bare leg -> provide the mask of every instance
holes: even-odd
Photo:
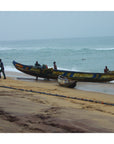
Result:
[[[2,71],[4,78],[5,80],[6,78],[6,76],[4,71]]]
[[[36,80],[38,80],[38,76],[36,76]]]

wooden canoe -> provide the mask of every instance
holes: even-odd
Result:
[[[65,76],[66,77],[72,80],[80,81],[91,82],[106,82],[114,80],[114,73],[99,73],[83,72],[72,71],[60,70],[55,70],[52,68],[45,69],[41,68],[36,68],[33,66],[29,65],[25,65],[18,63],[15,61],[13,61],[13,63],[16,68],[16,69],[20,70],[20,71],[33,76],[38,77],[46,78],[51,79],[57,79],[59,75]]]
[[[69,80],[68,78],[61,75],[58,76],[58,81],[59,85],[64,87],[73,88],[76,86],[77,81],[73,80]]]

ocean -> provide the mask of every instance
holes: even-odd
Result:
[[[58,68],[59,69],[87,72],[104,72],[104,68],[107,64],[109,70],[114,70],[114,37],[89,37],[87,38],[80,38],[54,39],[34,40],[30,40],[10,41],[0,41],[0,57],[2,60],[4,64],[6,72],[7,71],[11,71],[18,72],[13,65],[12,62],[14,60],[20,63],[28,65],[34,65],[37,60],[40,64],[47,64],[49,68],[50,67],[53,67],[53,63],[55,60]]]

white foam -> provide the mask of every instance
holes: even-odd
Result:
[[[6,51],[11,50],[16,50],[16,48],[3,47],[0,47],[0,51],[5,51],[8,50]]]
[[[16,50],[20,51],[21,50],[33,50],[31,51],[36,50],[47,49],[47,47],[0,47],[0,51],[5,51]]]
[[[95,48],[95,50],[101,50],[105,51],[114,50],[114,48]]]
[[[62,70],[71,71],[76,71],[81,72],[81,70],[74,68],[69,69],[60,67],[58,67],[58,70]]]
[[[5,66],[5,71],[14,72],[20,72],[20,71],[13,67],[9,66]]]

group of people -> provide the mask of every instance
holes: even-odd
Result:
[[[6,77],[4,69],[4,65],[2,61],[2,59],[0,59],[0,79],[1,77],[1,72],[3,74],[4,78],[5,80],[6,78]],[[39,61],[36,61],[35,66],[37,68],[41,68],[41,65],[37,62]],[[57,66],[55,61],[54,60],[53,65],[55,70],[57,70]]]
[[[36,61],[35,66],[35,68],[41,68],[41,65],[37,62],[39,61]],[[57,66],[55,60],[53,63],[54,68],[53,66],[54,70],[57,70]]]
[[[37,68],[39,68],[40,67],[41,69],[41,65],[37,62],[39,61],[36,61],[35,66]],[[104,73],[110,72],[109,71],[109,70],[107,66],[106,65],[104,69]],[[54,60],[53,65],[54,70],[57,70],[57,66],[55,61]]]
[[[5,80],[6,78],[6,77],[4,69],[4,65],[2,61],[2,59],[0,59],[0,79],[1,77],[1,72],[3,74],[4,78]],[[37,68],[41,68],[41,65],[37,62],[39,61],[36,61],[35,66]],[[55,61],[54,60],[53,65],[54,70],[57,70],[57,66]],[[104,73],[110,72],[109,71],[109,70],[107,66],[105,66]]]
[[[39,61],[36,61],[35,66],[36,68],[40,68],[42,66],[37,62]],[[57,70],[57,66],[55,61],[54,60],[53,65],[54,70]],[[104,73],[110,72],[109,71],[109,70],[107,66],[105,66]]]
[[[46,65],[41,66],[38,62],[39,61],[36,61],[35,66],[35,68],[41,68],[48,69],[48,66]],[[57,70],[57,66],[55,60],[53,63],[54,68],[53,66],[54,70]],[[36,76],[36,80],[38,80],[38,76]]]

